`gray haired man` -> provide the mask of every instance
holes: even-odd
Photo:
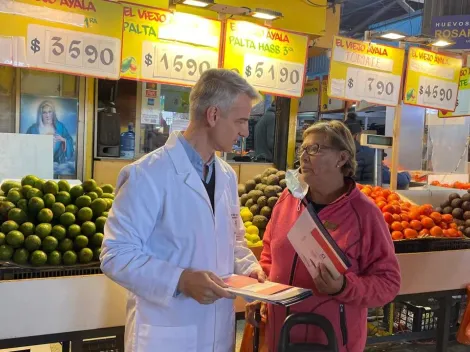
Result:
[[[106,224],[100,265],[106,275],[129,291],[126,327],[126,352],[170,351],[175,352],[225,352],[233,350],[234,326],[233,296],[227,292],[223,279],[234,273],[253,277],[264,282],[265,276],[255,257],[244,243],[244,227],[240,217],[236,174],[230,166],[215,155],[215,151],[229,152],[237,138],[248,136],[248,122],[253,102],[258,99],[258,92],[236,73],[226,70],[209,70],[202,75],[190,93],[190,124],[184,134],[173,133],[164,146],[123,169],[119,175],[116,198]]]

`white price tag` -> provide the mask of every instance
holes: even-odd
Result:
[[[270,91],[291,96],[301,97],[302,95],[303,84],[305,79],[305,66],[300,64],[279,60],[269,58],[255,55],[247,54],[244,59],[244,72],[242,72],[243,77],[245,77],[249,83],[260,90],[264,88],[270,88]]]
[[[218,67],[218,53],[212,50],[194,47],[192,46],[145,41],[142,50],[142,76],[151,81],[162,81],[171,83],[186,84],[194,84],[206,70]]]
[[[434,78],[423,76],[421,76],[419,83],[420,85],[418,93],[418,105],[426,106],[434,109],[450,111],[455,110],[458,94],[458,84]]]
[[[399,101],[399,97],[401,78],[400,76],[388,73],[349,67],[347,71],[347,79],[345,83],[345,98],[349,100],[364,101],[377,104],[386,105],[397,105]]]
[[[26,45],[27,49],[27,63],[30,67],[34,67],[76,74],[113,79],[119,79],[121,44],[119,39],[115,38],[55,28],[32,24],[28,25],[28,37]]]

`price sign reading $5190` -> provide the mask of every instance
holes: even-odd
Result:
[[[142,77],[150,80],[161,81],[183,84],[194,84],[205,71],[214,68],[218,68],[218,53],[210,49],[206,49],[183,45],[162,43],[158,42],[149,42],[147,41],[143,43],[142,58]]]
[[[36,25],[29,25],[28,30],[27,59],[30,66],[65,72],[95,76],[96,77],[113,78],[117,79],[119,76],[120,54],[120,42],[118,39],[96,35]]]

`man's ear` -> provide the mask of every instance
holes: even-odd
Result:
[[[212,106],[208,108],[206,112],[206,119],[210,127],[214,127],[216,124],[219,117],[219,111],[218,107],[214,106]]]

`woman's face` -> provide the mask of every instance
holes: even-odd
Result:
[[[52,125],[53,123],[53,112],[52,108],[48,106],[44,106],[42,110],[42,121],[44,125]]]
[[[333,148],[325,136],[322,134],[314,133],[316,134],[309,134],[304,140],[302,146],[302,153],[300,157],[300,162],[302,174],[305,181],[311,187],[315,185],[327,183],[332,179],[337,179],[338,176],[342,177],[341,167],[346,163],[345,154],[339,150]],[[314,145],[319,145],[318,153],[310,156],[305,149],[306,148],[310,149],[310,153],[316,149]]]

